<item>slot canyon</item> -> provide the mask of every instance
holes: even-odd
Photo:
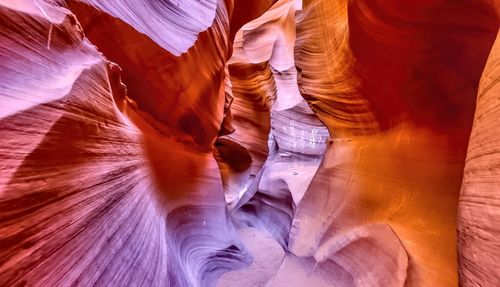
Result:
[[[158,286],[181,287],[448,287],[500,287],[500,122],[500,17],[500,0],[0,0],[0,286]]]

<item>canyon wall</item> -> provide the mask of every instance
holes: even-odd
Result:
[[[497,286],[500,282],[498,223],[500,214],[499,149],[499,48],[500,5],[499,1],[299,0],[259,1],[225,0],[104,1],[100,0],[0,0],[0,286],[269,286]]]

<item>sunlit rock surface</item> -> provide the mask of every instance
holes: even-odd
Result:
[[[497,122],[500,116],[500,38],[497,33],[497,38],[491,51],[484,71],[482,76],[476,104],[476,110],[474,122],[470,138],[459,203],[458,220],[458,233],[460,273],[460,278],[464,285],[471,286],[495,286],[500,284],[499,269],[500,271],[500,262],[494,259],[499,257],[500,247],[497,237],[500,232],[498,220],[500,213],[500,182],[500,153],[499,132]]]
[[[170,286],[174,287],[237,286],[498,286],[500,282],[500,203],[500,154],[499,25],[500,5],[498,1],[295,0],[263,1],[223,0],[104,1],[100,0],[0,0],[0,286]]]

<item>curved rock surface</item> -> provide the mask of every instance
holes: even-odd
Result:
[[[460,278],[465,286],[494,286],[500,284],[499,270],[500,264],[497,260],[500,251],[498,241],[496,237],[500,231],[497,220],[500,210],[499,200],[500,196],[499,177],[500,152],[498,139],[500,135],[496,123],[500,113],[500,38],[497,33],[497,39],[492,49],[482,76],[477,99],[475,119],[470,138],[459,203],[458,220],[458,238],[460,261]]]
[[[174,287],[237,286],[496,286],[500,284],[499,198],[500,129],[496,124],[499,114],[500,3],[495,0],[462,1],[330,0],[201,0],[115,1],[91,0],[0,0],[0,286],[170,286]]]

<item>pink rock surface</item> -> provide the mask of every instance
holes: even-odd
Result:
[[[210,146],[195,138],[188,126],[165,126],[141,109],[139,101],[148,95],[140,94],[131,99],[120,81],[120,68],[110,62],[84,37],[80,24],[69,10],[52,4],[23,2],[23,6],[2,5],[2,76],[2,102],[6,102],[1,123],[1,138],[2,178],[0,231],[1,249],[0,282],[6,286],[27,285],[44,286],[84,285],[212,286],[223,271],[238,268],[250,260],[227,215],[219,169],[212,154]],[[213,112],[212,122],[221,125],[223,97]],[[125,60],[130,55],[128,50],[120,54]],[[70,8],[78,10],[82,8],[76,4]],[[213,141],[216,134],[208,135]]]
[[[498,91],[500,46],[498,38],[500,2],[493,0],[464,1],[330,0],[280,0],[276,1],[214,0],[109,1],[97,0],[0,0],[0,286],[170,286],[175,287],[246,286],[496,286],[500,285],[499,196],[500,129],[495,124],[500,115]]]
[[[496,286],[500,284],[500,263],[497,259],[500,253],[500,246],[498,240],[499,229],[498,220],[500,213],[499,195],[500,190],[499,175],[500,152],[498,139],[500,135],[496,121],[500,115],[500,87],[499,83],[500,75],[500,40],[498,36],[492,49],[482,76],[477,99],[474,123],[470,137],[459,203],[458,218],[458,244],[461,282],[465,286]]]

